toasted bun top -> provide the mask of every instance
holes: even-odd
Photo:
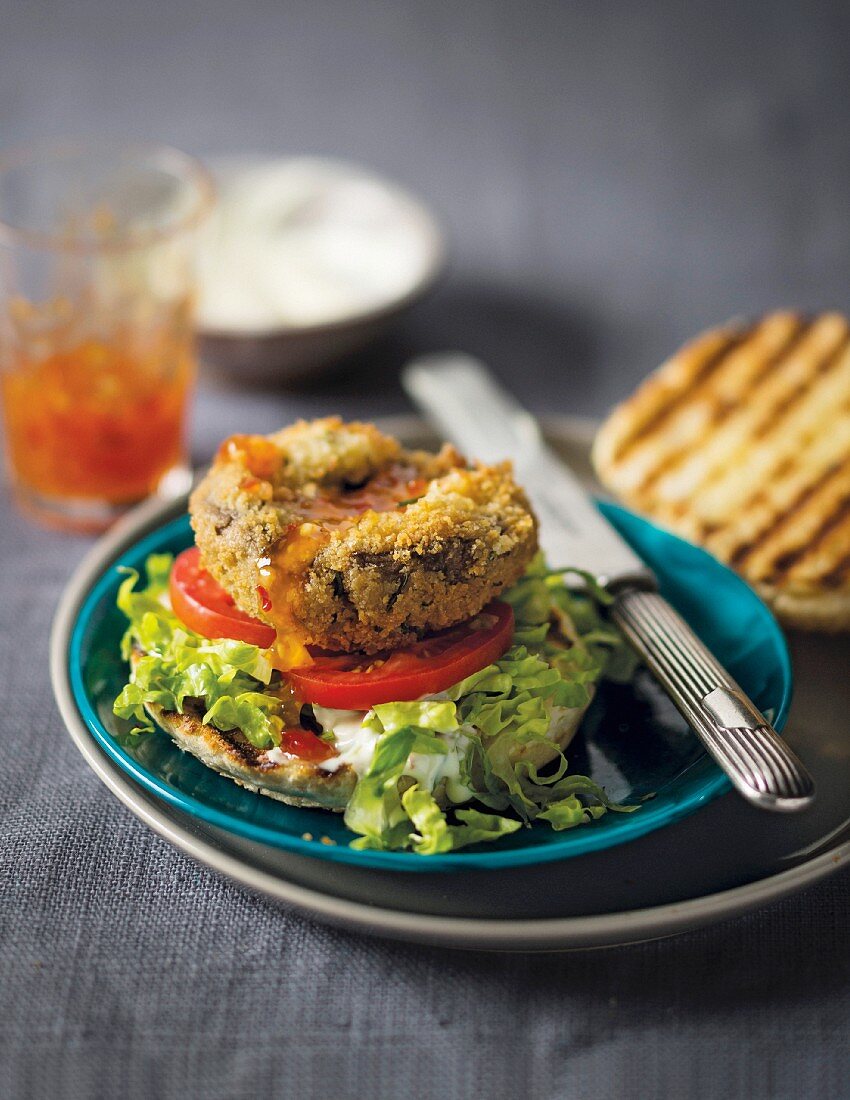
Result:
[[[631,506],[710,549],[767,594],[788,622],[850,628],[850,325],[836,312],[807,317],[786,311],[770,314],[753,323],[734,322],[705,332],[679,350],[605,420],[594,444],[593,461],[600,480]],[[803,618],[794,614],[797,602],[807,607]]]

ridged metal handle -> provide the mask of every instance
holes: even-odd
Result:
[[[727,672],[667,602],[654,591],[625,590],[618,594],[612,607],[613,618],[720,767],[743,796],[760,807],[785,812],[803,810],[814,800],[814,783],[809,773]]]

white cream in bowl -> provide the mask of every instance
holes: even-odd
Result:
[[[237,335],[307,328],[341,322],[383,310],[414,295],[433,277],[442,260],[442,239],[436,224],[424,207],[403,190],[350,163],[322,158],[300,157],[230,166],[219,171],[219,205],[205,226],[200,243],[198,320],[201,331]]]

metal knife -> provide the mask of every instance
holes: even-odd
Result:
[[[610,615],[737,790],[752,803],[764,809],[788,812],[807,808],[815,796],[811,775],[741,688],[675,610],[658,594],[656,580],[649,568],[603,518],[575,476],[546,445],[536,420],[476,360],[456,352],[419,358],[404,369],[401,380],[409,396],[448,440],[487,464],[511,458],[518,482],[524,487],[540,521],[540,543],[550,563],[581,568],[594,574],[613,598]]]

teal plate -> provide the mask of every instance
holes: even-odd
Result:
[[[617,802],[641,802],[633,814],[608,813],[597,821],[558,833],[543,825],[522,830],[496,843],[427,858],[412,853],[357,851],[347,847],[353,836],[336,813],[291,807],[243,789],[179,750],[163,731],[135,737],[111,709],[128,673],[118,650],[125,621],[115,605],[120,565],[141,569],[150,552],[178,552],[193,542],[186,515],[158,528],[123,551],[85,596],[74,624],[68,655],[68,672],[75,703],[91,735],[113,761],[144,788],[189,815],[251,841],[353,865],[413,871],[430,871],[524,866],[586,854],[630,841],[694,812],[730,786],[647,673],[641,672],[633,686],[602,685],[568,754],[572,772],[590,775]],[[784,638],[771,613],[743,581],[705,552],[614,505],[602,503],[599,509],[657,574],[662,591],[780,730],[786,719],[791,693],[791,669]]]

